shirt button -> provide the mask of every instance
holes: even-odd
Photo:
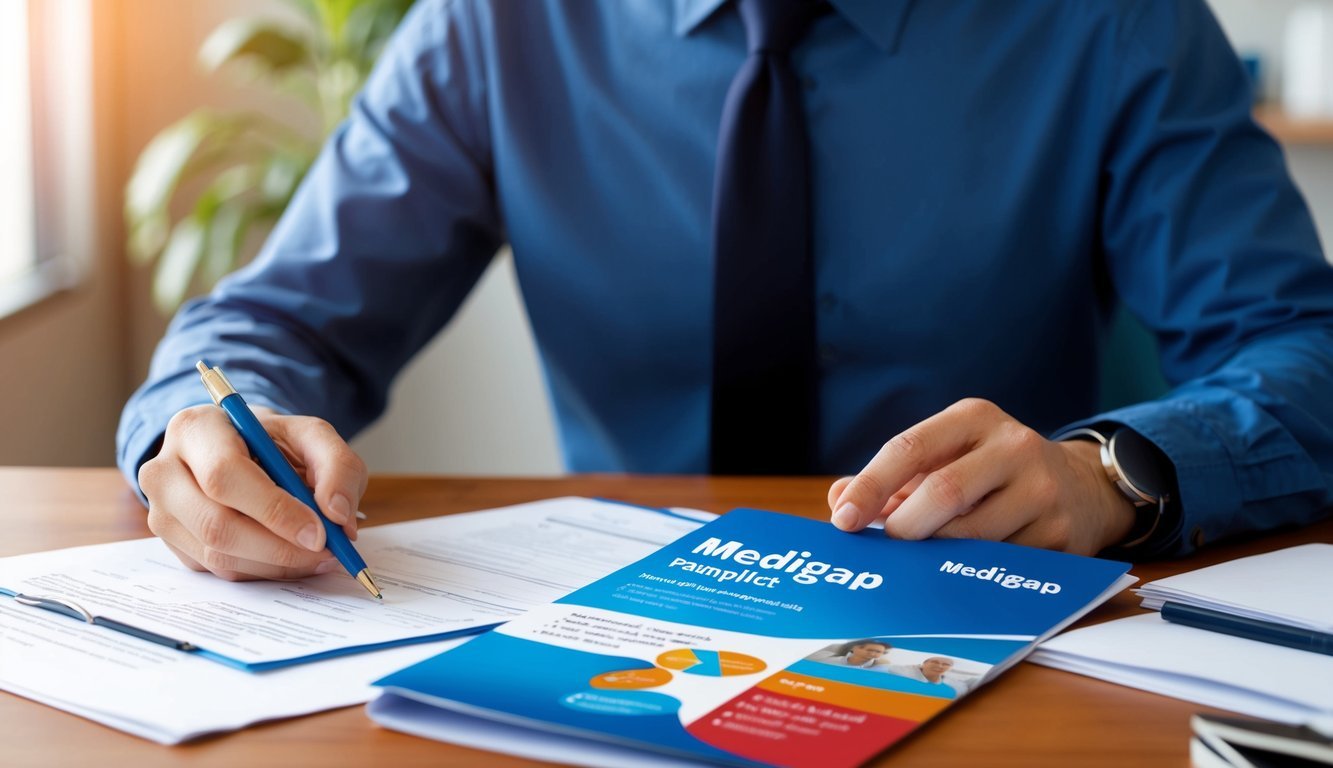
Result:
[[[826,312],[831,311],[837,307],[838,303],[837,297],[831,293],[824,293],[819,297],[818,302],[819,307],[821,310]]]
[[[805,90],[810,91],[814,90],[817,86],[816,79],[810,76],[805,76],[801,78],[801,83]]]
[[[838,351],[835,345],[828,343],[819,344],[818,352],[820,361],[824,363],[831,363],[837,360],[838,355]]]
[[[1192,529],[1190,538],[1191,542],[1195,548],[1200,548],[1204,546],[1205,540],[1205,536],[1201,527],[1197,526]]]

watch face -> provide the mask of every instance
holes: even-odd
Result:
[[[1131,429],[1120,428],[1111,436],[1107,448],[1122,478],[1136,490],[1156,502],[1169,492],[1171,480],[1169,475],[1170,465],[1169,459],[1149,440]]]

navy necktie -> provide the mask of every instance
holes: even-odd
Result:
[[[803,474],[814,470],[817,405],[813,271],[810,243],[809,160],[801,83],[786,56],[824,5],[806,0],[738,0],[737,6],[746,29],[749,54],[731,84],[724,105],[719,138],[713,202],[714,328],[710,469],[715,474]]]

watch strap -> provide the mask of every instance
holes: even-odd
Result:
[[[1109,435],[1090,427],[1080,427],[1055,435],[1054,441],[1086,440],[1098,443],[1100,461],[1107,480],[1114,485],[1119,493],[1134,506],[1134,522],[1125,538],[1113,547],[1118,551],[1132,550],[1151,540],[1166,517],[1167,506],[1171,499],[1169,475],[1169,462],[1155,446],[1132,430],[1121,426]]]

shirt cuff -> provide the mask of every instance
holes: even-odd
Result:
[[[1125,426],[1141,434],[1159,448],[1173,464],[1177,481],[1175,509],[1167,512],[1168,518],[1147,542],[1135,549],[1145,557],[1177,557],[1189,554],[1208,542],[1219,539],[1231,532],[1242,496],[1231,458],[1222,439],[1209,424],[1195,413],[1195,408],[1186,402],[1165,400],[1139,404],[1111,411],[1061,428],[1056,434],[1083,427],[1097,427],[1108,432],[1119,426]]]

